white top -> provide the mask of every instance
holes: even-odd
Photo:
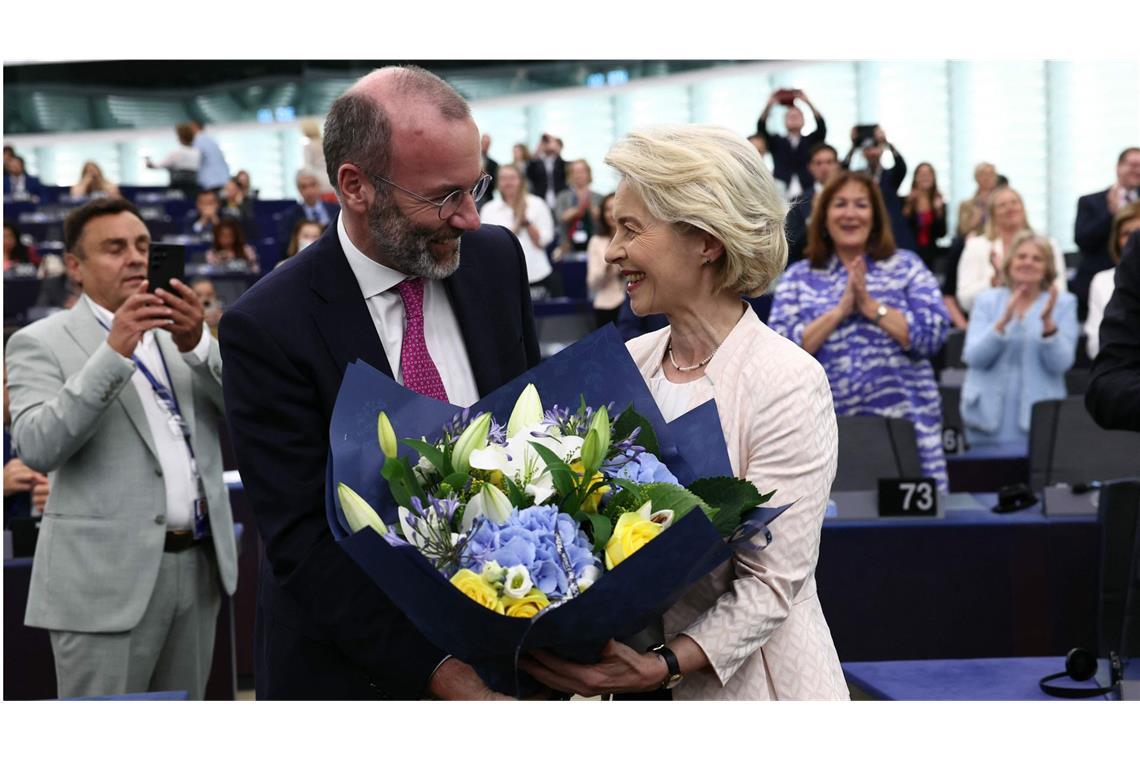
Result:
[[[1099,351],[1099,332],[1105,309],[1114,291],[1116,267],[1096,273],[1091,280],[1088,299],[1088,315],[1083,327],[1087,340],[1087,353],[1090,358],[1095,359]]]
[[[199,150],[190,146],[179,145],[160,161],[154,162],[154,166],[171,170],[197,171],[201,160],[201,154]]]
[[[175,434],[170,424],[170,415],[158,402],[156,394],[149,381],[131,360],[123,357],[122,361],[130,364],[133,369],[131,381],[140,399],[157,452],[162,473],[166,497],[167,530],[187,530],[193,528],[193,505],[198,493],[191,465],[191,454],[181,433]],[[163,360],[153,330],[145,332],[133,355],[143,363],[155,378],[173,392],[172,383],[165,370]],[[202,339],[192,351],[180,354],[189,366],[201,366],[208,361],[212,337],[209,329],[203,329]],[[109,327],[113,324],[114,314],[84,294],[82,298],[99,321]],[[178,399],[179,405],[192,403],[192,399]]]
[[[374,325],[397,382],[403,384],[400,361],[405,322],[403,301],[395,287],[408,276],[382,265],[369,258],[352,243],[345,229],[342,215],[337,216],[338,237],[373,320]],[[427,348],[440,373],[449,402],[458,406],[469,407],[480,398],[461,333],[442,281],[426,279],[424,294],[424,329]]]
[[[671,422],[688,411],[690,407],[690,401],[695,390],[700,387],[711,385],[708,377],[704,375],[693,381],[685,383],[675,383],[667,379],[659,365],[655,374],[650,377],[647,383],[653,397],[667,423]]]
[[[517,235],[525,257],[528,275],[528,282],[532,284],[543,280],[552,273],[552,267],[544,248],[552,241],[554,233],[553,220],[550,209],[540,197],[528,193],[526,201],[526,217],[539,233],[539,244],[535,245],[527,231],[523,228]],[[483,223],[499,225],[513,231],[516,226],[514,210],[499,197],[486,203],[480,211],[480,218]]]
[[[965,245],[958,264],[956,297],[963,310],[970,311],[978,294],[991,287],[991,278],[995,272],[989,258],[992,251],[1000,256],[1004,256],[1004,245],[1000,237],[991,241],[983,235],[977,235],[968,239]],[[1055,240],[1050,239],[1057,276],[1055,280],[1059,292],[1067,292],[1067,279],[1064,259]]]

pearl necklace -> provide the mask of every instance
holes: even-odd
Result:
[[[676,362],[672,351],[671,340],[667,345],[667,352],[670,361],[675,370],[683,372],[693,371],[702,368],[710,362],[719,347],[713,349],[713,352],[705,359],[694,365],[683,367],[679,366]]]

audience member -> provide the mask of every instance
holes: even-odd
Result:
[[[243,262],[249,273],[256,274],[260,272],[260,265],[254,248],[245,242],[244,232],[236,219],[223,216],[213,228],[213,246],[205,255],[206,263],[212,266],[224,266],[228,268]]]
[[[958,209],[957,235],[964,239],[973,234],[981,234],[988,219],[988,213],[990,196],[998,185],[998,175],[995,167],[992,163],[982,162],[975,167],[974,176],[977,187],[973,196],[961,202]]]
[[[1087,311],[1090,282],[1095,274],[1113,266],[1109,254],[1110,230],[1114,216],[1125,206],[1140,199],[1140,147],[1128,147],[1119,155],[1116,170],[1117,181],[1108,189],[1080,197],[1078,201],[1074,230],[1074,239],[1079,249],[1079,262],[1073,286],[1079,302],[1079,316],[1083,319]]]
[[[236,219],[242,227],[247,239],[254,239],[258,237],[258,228],[252,199],[248,198],[235,178],[230,178],[223,186],[221,193],[221,201],[220,216]]]
[[[14,518],[37,516],[43,512],[50,492],[49,480],[47,476],[30,468],[22,462],[12,448],[10,431],[11,421],[9,402],[7,367],[5,363],[3,374],[3,393],[4,453],[3,475],[4,487],[3,493],[4,507],[3,528],[8,529],[10,521]]]
[[[233,178],[241,190],[245,198],[256,201],[259,195],[259,190],[251,186],[251,181],[249,173],[244,169],[238,171]]]
[[[84,199],[104,197],[122,197],[116,184],[106,179],[100,167],[94,161],[88,161],[83,164],[80,177],[76,184],[70,188],[70,197],[74,199]]]
[[[512,149],[512,163],[524,177],[531,159],[531,155],[528,147],[522,143],[515,143]]]
[[[775,164],[772,156],[768,149],[767,139],[764,134],[755,133],[746,138],[756,149],[760,155],[763,162],[770,171],[774,169]],[[773,178],[781,197],[786,197],[788,191],[786,183],[782,180]]]
[[[945,202],[938,187],[934,168],[929,162],[922,162],[915,168],[911,190],[904,202],[902,212],[915,241],[915,250],[930,269],[935,272],[935,264],[944,252],[937,244],[938,240],[947,234],[947,226]]]
[[[1003,284],[1002,275],[1004,258],[1014,237],[1024,230],[1032,229],[1027,218],[1021,195],[1011,187],[1003,187],[991,194],[988,216],[984,233],[970,238],[966,241],[957,268],[956,296],[959,306],[968,313],[973,309],[975,297],[983,290]],[[1055,280],[1060,292],[1067,292],[1064,260],[1058,246],[1053,242],[1054,268],[1062,274]]]
[[[587,289],[592,301],[596,327],[601,327],[607,323],[616,322],[619,310],[625,298],[625,284],[620,272],[620,267],[605,261],[605,255],[613,236],[617,224],[613,215],[614,193],[610,193],[602,199],[596,230],[587,243]]]
[[[525,179],[513,165],[500,166],[498,181],[499,199],[487,202],[480,211],[481,223],[499,225],[507,228],[517,237],[522,248],[526,262],[527,273],[533,299],[545,298],[553,270],[545,249],[554,237],[553,222],[550,210],[541,198],[528,192]]]
[[[915,253],[895,246],[884,201],[874,180],[868,174],[843,171],[835,175],[820,194],[810,227],[804,260],[789,267],[777,288],[768,324],[815,356],[827,371],[837,414],[903,417],[914,423],[924,475],[935,479],[943,492],[949,488],[942,445],[940,396],[930,361],[942,346],[949,322],[936,281]]]
[[[602,195],[591,189],[592,173],[588,163],[582,159],[570,162],[567,169],[568,187],[558,195],[555,214],[560,230],[560,254],[572,251],[585,251],[590,237],[595,229]]]
[[[3,244],[3,250],[4,258],[3,265],[5,273],[13,266],[22,264],[34,267],[40,263],[40,257],[34,247],[29,247],[23,243],[19,229],[13,222],[5,220],[3,224],[4,231]]]
[[[78,300],[82,293],[82,287],[68,272],[62,256],[55,254],[49,254],[42,257],[37,274],[41,282],[35,306],[54,310],[59,309],[70,309]]]
[[[156,163],[147,157],[145,161],[147,167],[152,169],[161,168],[167,169],[169,173],[169,186],[173,189],[180,190],[186,199],[196,197],[199,188],[197,179],[201,158],[200,152],[193,147],[194,129],[189,123],[179,123],[175,130],[180,145]]]
[[[231,509],[223,476],[219,434],[223,413],[219,346],[203,328],[202,308],[193,290],[175,281],[176,292],[147,293],[148,230],[134,207],[123,199],[95,199],[71,213],[64,225],[67,268],[86,290],[77,306],[35,322],[12,335],[7,346],[14,446],[27,466],[51,474],[52,490],[36,547],[25,624],[50,631],[59,698],[179,689],[201,700],[212,661],[216,620],[223,593],[232,595],[236,584],[236,554]]]
[[[959,402],[969,444],[1027,443],[1032,406],[1039,401],[1066,397],[1065,372],[1074,364],[1079,327],[1076,316],[1076,299],[1069,293],[1059,291],[1055,283],[1058,276],[1050,240],[1024,229],[1012,241],[1002,262],[1002,284],[978,293],[967,331],[963,357],[968,369]]]
[[[1113,219],[1108,251],[1113,268],[1101,271],[1094,276],[1089,287],[1088,314],[1084,324],[1084,332],[1087,338],[1086,345],[1088,356],[1094,360],[1099,351],[1099,332],[1105,309],[1113,293],[1116,267],[1120,263],[1123,247],[1132,233],[1140,229],[1140,202],[1134,202],[1120,209]]]
[[[40,200],[43,194],[43,184],[35,177],[26,174],[24,158],[14,154],[5,160],[5,169],[3,181],[3,191],[5,200],[22,201],[29,200],[36,201]]]
[[[195,132],[193,146],[200,152],[201,158],[198,171],[198,185],[202,188],[217,192],[231,175],[228,165],[221,149],[215,140],[205,133],[205,126],[199,121],[193,119],[190,123]]]
[[[789,247],[789,265],[802,259],[803,251],[807,238],[807,230],[813,210],[815,199],[834,173],[839,169],[838,154],[834,147],[825,143],[819,143],[812,148],[809,155],[808,168],[813,181],[791,205],[787,216],[786,229]]]
[[[304,219],[314,221],[326,227],[333,223],[340,207],[335,203],[321,201],[320,185],[316,176],[310,170],[302,169],[296,173],[296,187],[301,200],[295,205],[281,215],[278,225],[278,240],[287,240],[289,234],[300,220]],[[281,247],[283,254],[285,246]]]
[[[286,260],[291,258],[317,240],[322,234],[325,228],[320,223],[306,219],[301,219],[295,225],[290,235],[285,252],[285,258],[276,265],[280,266]]]
[[[1100,350],[1095,361],[1085,400],[1086,408],[1101,427],[1108,429],[1122,429],[1140,432],[1140,231],[1132,233],[1123,250],[1120,263],[1117,267],[1114,292],[1106,307],[1100,330]]]
[[[893,237],[896,244],[900,249],[914,250],[914,239],[902,214],[902,209],[898,191],[907,173],[907,166],[904,159],[893,144],[888,141],[882,128],[876,124],[873,136],[859,141],[857,129],[852,128],[852,146],[842,162],[843,169],[849,169],[853,152],[860,147],[866,163],[866,172],[870,174],[878,184],[890,219]],[[885,148],[889,150],[893,158],[893,166],[887,169],[882,166],[881,159]]]
[[[480,209],[492,198],[496,187],[499,165],[494,159],[489,156],[489,148],[491,144],[491,136],[488,134],[482,134],[481,139],[481,155],[484,173],[491,177],[491,181],[486,193],[477,204]]]
[[[774,177],[786,185],[786,195],[788,199],[798,198],[814,181],[808,166],[812,149],[826,140],[827,128],[823,117],[803,91],[795,88],[790,94],[790,99],[781,100],[782,90],[776,90],[769,98],[757,122],[757,134],[765,139],[768,151],[772,154]],[[786,136],[768,133],[767,122],[772,108],[779,103],[786,105],[785,120]],[[804,114],[794,103],[797,99],[809,107],[816,121],[816,129],[803,136]]]
[[[549,134],[544,134],[536,149],[535,156],[528,163],[526,170],[526,177],[531,192],[544,200],[550,210],[555,208],[558,194],[567,188],[565,161],[561,157],[563,146],[562,140]]]
[[[330,200],[335,197],[327,175],[328,174],[323,150],[323,144],[319,121],[313,117],[301,121],[301,132],[306,138],[302,151],[302,169],[308,171],[317,181],[321,197],[328,196]]]
[[[205,189],[200,189],[195,199],[195,209],[188,212],[183,224],[183,233],[201,240],[208,240],[212,238],[214,227],[218,224],[221,217],[220,212],[220,204],[217,194],[211,190]]]
[[[223,304],[219,300],[215,286],[212,280],[204,276],[198,276],[191,280],[190,287],[198,297],[203,311],[204,322],[213,337],[217,339],[217,329],[222,313]]]

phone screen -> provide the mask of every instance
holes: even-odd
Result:
[[[170,281],[175,278],[185,280],[185,246],[165,243],[152,243],[149,250],[148,267],[149,292],[154,292],[158,287],[170,292],[175,293]]]

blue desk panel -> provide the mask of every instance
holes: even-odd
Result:
[[[1064,657],[1027,657],[1023,658],[1002,658],[869,662],[848,662],[843,664],[844,672],[850,682],[874,697],[886,700],[1003,700],[1070,701],[1048,696],[1038,686],[1039,678],[1064,671]],[[1099,684],[1094,681],[1078,682],[1066,678],[1051,682],[1059,686],[1094,689]],[[1088,698],[1090,701],[1107,700],[1108,696]]]

